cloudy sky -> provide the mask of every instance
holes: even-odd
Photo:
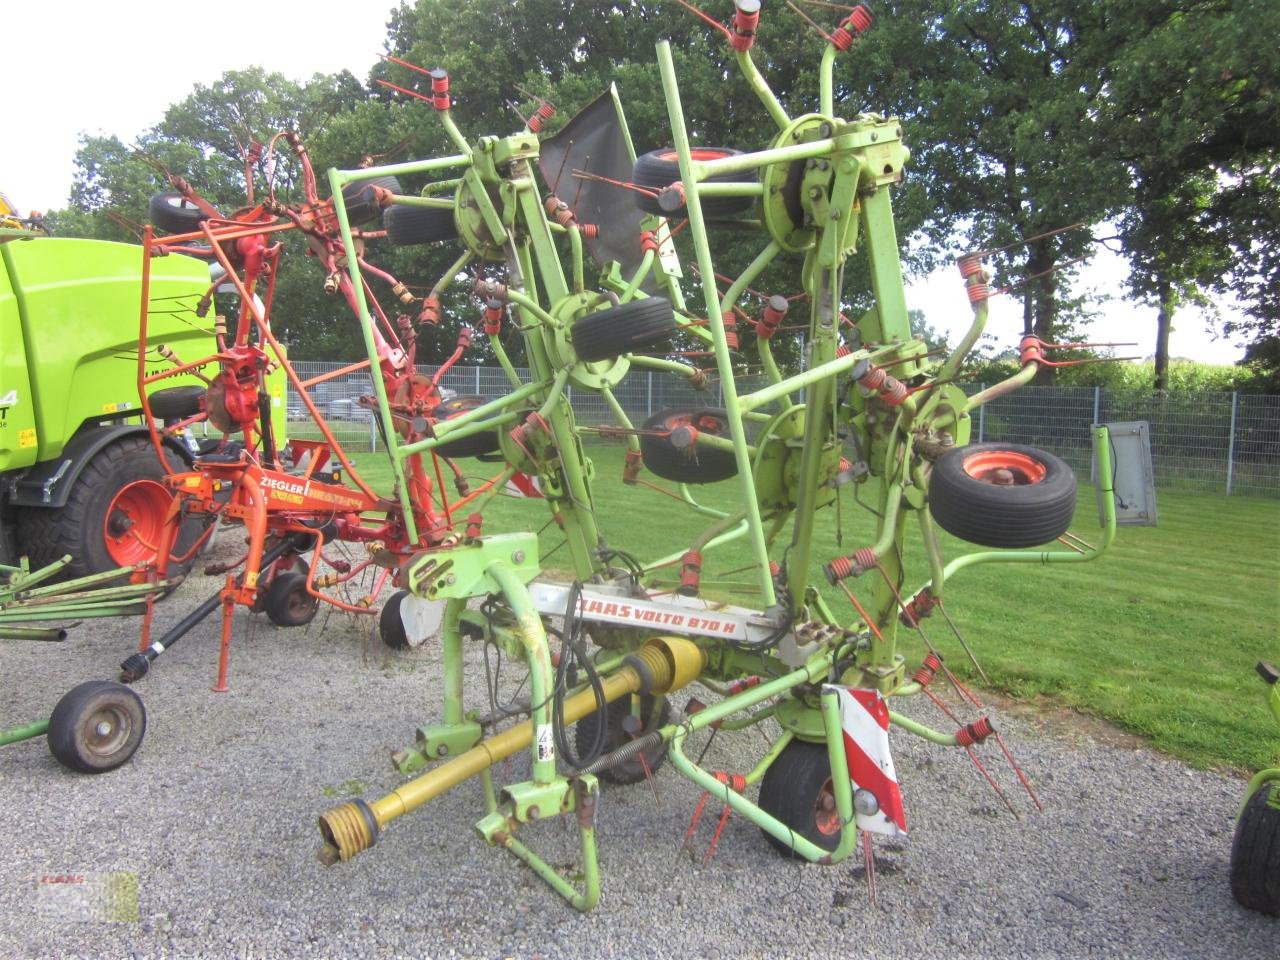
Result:
[[[342,5],[340,15],[310,0],[226,0],[201,8],[151,0],[38,0],[26,4],[10,0],[4,9],[5,75],[8,80],[5,147],[0,151],[0,188],[21,211],[65,207],[72,179],[74,154],[80,134],[115,134],[126,142],[161,119],[166,106],[185,97],[196,83],[209,85],[226,71],[256,65],[299,79],[347,68],[362,80],[382,49],[386,22],[394,5],[381,0]],[[1124,274],[1124,261],[1101,251],[1084,275],[1086,285],[1112,297],[1092,331],[1091,340],[1137,340],[1138,347],[1121,349],[1117,355],[1150,355],[1154,345],[1155,310],[1121,302],[1119,284]],[[933,327],[953,331],[953,343],[971,316],[957,270],[951,269],[909,285],[908,306],[924,309]],[[1171,354],[1227,364],[1242,356],[1242,348],[1207,334],[1203,317],[1188,310],[1179,319],[1171,341]],[[1020,306],[1010,297],[995,298],[988,330],[1000,346],[1015,346],[1021,329]]]

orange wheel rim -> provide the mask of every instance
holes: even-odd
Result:
[[[1034,457],[1011,450],[989,450],[975,453],[964,460],[963,468],[966,474],[976,480],[995,485],[1033,485],[1043,481],[1047,472],[1045,465]]]
[[[843,825],[837,809],[835,794],[832,780],[828,778],[820,788],[815,802],[814,815],[815,826],[819,833],[825,836],[829,836],[839,833]]]
[[[157,550],[172,498],[167,488],[155,480],[137,480],[119,490],[109,505],[103,525],[103,538],[108,554],[113,562],[122,567],[150,562],[156,558]]]
[[[691,149],[690,156],[693,161],[708,161],[725,158],[730,155],[727,151],[707,148]],[[658,158],[663,161],[674,161],[678,159],[678,153],[674,150],[667,150],[660,154]]]

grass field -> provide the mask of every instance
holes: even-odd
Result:
[[[1252,769],[1272,764],[1280,753],[1280,733],[1265,706],[1265,688],[1252,669],[1258,659],[1280,658],[1280,505],[1275,500],[1162,492],[1158,503],[1159,527],[1122,528],[1112,549],[1094,562],[1046,567],[1033,564],[990,564],[963,570],[947,583],[948,609],[997,689],[1020,698],[1046,697],[1147,737],[1154,746],[1198,765]],[[622,447],[599,444],[589,449],[596,466],[599,521],[608,543],[647,560],[685,549],[703,522],[673,500],[648,488],[621,485]],[[821,514],[813,575],[826,588],[817,565],[867,543],[873,520],[846,496],[842,507],[843,546],[837,546],[837,513],[829,508]],[[549,516],[540,502],[499,498],[486,513],[486,532],[543,529]],[[963,652],[940,616],[925,621],[925,631],[959,674],[973,677]],[[704,582],[745,564],[744,540],[705,555]],[[1083,485],[1073,531],[1091,541],[1097,530],[1093,490]],[[925,581],[925,570],[913,524],[908,526],[907,588],[913,591]],[[388,489],[390,471],[382,454],[358,454],[358,469],[380,489]],[[699,491],[707,505],[729,507],[737,497],[736,483],[724,482]],[[542,533],[542,551],[549,570],[565,562],[565,551],[553,552],[563,538],[553,526]],[[917,662],[924,648],[916,635],[904,631],[899,635],[909,663]],[[827,598],[850,624],[857,618],[846,598],[833,592]],[[944,535],[944,555],[948,560],[971,548]],[[464,460],[464,468],[478,476],[490,466]],[[854,591],[865,596],[871,585],[867,576]],[[750,576],[738,572],[727,579],[746,581]]]

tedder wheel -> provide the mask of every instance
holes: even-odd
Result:
[[[670,148],[652,151],[638,157],[633,168],[632,183],[648,190],[659,191],[681,179],[676,151]],[[701,202],[702,212],[709,217],[724,217],[748,211],[755,205],[756,198],[752,196],[705,197]],[[672,210],[664,210],[657,198],[635,191],[636,203],[645,212],[667,217],[684,217],[687,210],[683,204]],[[692,148],[692,160],[707,161],[739,155],[740,151],[720,147]],[[757,178],[755,170],[709,177],[705,183],[755,182]]]
[[[588,362],[604,360],[664,341],[676,332],[677,326],[670,301],[659,297],[650,297],[632,301],[589,314],[576,321],[570,331],[574,350],[580,359]]]
[[[82,773],[101,773],[117,768],[129,760],[142,741],[146,727],[146,713],[140,697],[128,687],[113,681],[89,681],[75,687],[62,697],[53,710],[47,735],[47,740],[51,753],[65,768]]]
[[[341,194],[347,211],[348,221],[351,226],[360,226],[378,219],[383,209],[377,203],[374,187],[380,187],[388,190],[394,194],[404,194],[400,184],[396,176],[381,176],[344,185]]]
[[[700,484],[719,481],[734,476],[738,470],[734,454],[728,450],[689,443],[699,433],[728,438],[730,434],[726,410],[718,409],[663,410],[646,420],[640,438],[640,444],[643,463],[654,475],[676,482]]]
[[[208,219],[208,214],[176,192],[163,192],[152,195],[149,204],[149,216],[153,225],[167,232],[180,234],[198,230],[201,223]]]
[[[1237,901],[1246,908],[1271,915],[1280,915],[1280,810],[1271,805],[1273,791],[1280,789],[1280,784],[1266,782],[1250,798],[1241,814],[1235,830],[1230,865],[1231,890]]]
[[[459,235],[453,210],[394,203],[383,212],[383,223],[389,242],[398,246],[405,246],[457,239]]]
[[[932,516],[944,530],[966,541],[990,547],[1021,548],[1047,544],[1063,534],[1070,525],[1076,505],[1077,485],[1073,472],[1060,458],[1036,448],[1019,444],[984,443],[956,449],[944,454],[934,465],[929,484],[929,505]]]
[[[63,571],[65,577],[75,578],[153,560],[173,495],[164,483],[165,472],[146,436],[129,436],[108,444],[92,458],[75,480],[65,505],[59,508],[28,508],[19,513],[20,537],[34,567],[47,565],[70,553],[72,560]],[[183,519],[174,548],[175,557],[188,553],[202,529],[198,518]],[[166,450],[172,470],[184,469],[174,454]],[[195,558],[170,571],[185,574]]]
[[[267,587],[263,598],[262,607],[268,618],[277,626],[288,627],[302,626],[310,622],[316,614],[319,601],[306,590],[306,573],[292,570],[277,574]]]
[[[607,704],[605,714],[607,725],[604,752],[608,753],[626,745],[638,737],[658,729],[670,722],[670,707],[666,699],[645,695],[640,697],[640,726],[634,730],[628,731],[632,714],[631,697],[624,697]],[[666,757],[667,746],[664,741],[641,751],[640,755],[599,771],[601,778],[622,785],[637,783],[645,779],[645,763],[652,774]],[[580,756],[594,745],[598,726],[601,721],[601,713],[597,711],[583,717],[575,726],[575,746]]]
[[[436,453],[447,458],[474,457],[494,452],[499,449],[497,430],[484,431],[454,440],[448,441],[434,448]],[[448,420],[475,409],[491,401],[481,396],[463,396],[453,398],[438,405],[430,411],[429,418],[434,421]]]
[[[194,416],[200,412],[202,400],[207,388],[201,385],[188,385],[160,389],[149,395],[148,400],[152,415],[160,420],[179,420]]]
[[[768,769],[762,779],[758,800],[760,808],[788,827],[795,833],[825,850],[834,850],[839,843],[841,823],[837,809],[826,744],[794,740],[787,745]],[[777,850],[787,856],[799,857],[789,846],[766,832],[765,837]]]
[[[411,645],[400,614],[401,603],[409,591],[400,590],[388,598],[379,616],[379,632],[383,643],[391,649],[400,650],[409,649]]]

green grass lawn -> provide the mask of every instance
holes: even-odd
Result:
[[[947,585],[948,610],[998,690],[1023,698],[1044,696],[1148,737],[1154,746],[1196,764],[1253,769],[1275,762],[1279,732],[1265,705],[1265,688],[1252,669],[1257,659],[1280,658],[1280,502],[1259,499],[1162,492],[1158,503],[1159,527],[1121,528],[1113,548],[1095,562],[1044,567],[1036,564],[983,564],[958,573]],[[599,523],[609,544],[648,560],[686,548],[705,522],[673,500],[645,487],[621,485],[622,446],[594,445],[589,452],[596,464]],[[837,515],[831,508],[821,512],[813,575],[825,587],[818,565],[869,542],[873,519],[845,496],[842,510],[843,546],[837,546]],[[548,521],[541,502],[499,498],[486,513],[485,532],[541,529]],[[972,679],[972,670],[943,618],[925,620],[925,631],[957,672]],[[704,581],[746,565],[744,540],[705,555]],[[1073,531],[1089,540],[1097,539],[1093,490],[1083,485]],[[381,454],[357,453],[358,467],[378,490],[389,489],[390,470]],[[926,577],[918,539],[908,524],[908,590],[916,590]],[[699,491],[707,504],[728,509],[737,499],[736,482],[727,481]],[[565,551],[551,552],[564,539],[554,526],[542,532],[542,551],[550,570],[565,563]],[[924,652],[920,639],[904,629],[898,636],[910,664]],[[857,619],[846,598],[834,591],[826,595],[836,611],[850,623]],[[943,535],[947,560],[973,548]],[[493,466],[464,460],[468,474],[485,475]],[[865,596],[871,579],[865,576],[854,591]],[[748,582],[749,573],[736,573],[727,579]],[[874,500],[874,490],[863,489],[863,500]]]

